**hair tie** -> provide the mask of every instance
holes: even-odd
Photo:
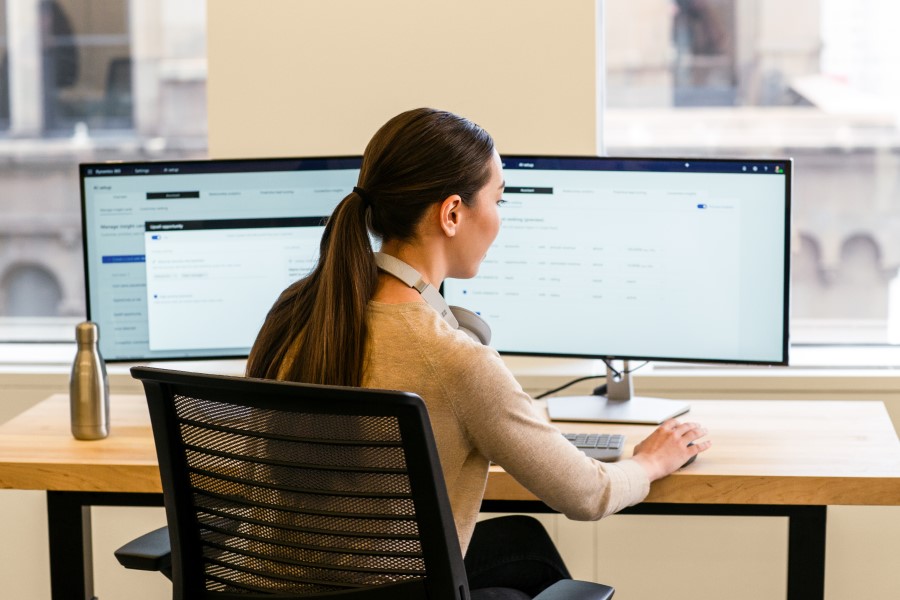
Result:
[[[354,186],[353,188],[353,192],[360,196],[364,203],[366,207],[372,207],[373,203],[371,197],[367,191],[362,188]]]

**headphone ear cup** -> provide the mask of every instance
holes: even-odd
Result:
[[[459,323],[459,329],[466,333],[475,340],[485,345],[489,345],[491,338],[491,330],[488,324],[477,314],[467,309],[456,306],[450,306],[450,310]]]

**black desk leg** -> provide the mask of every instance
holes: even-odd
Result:
[[[827,506],[792,506],[789,515],[788,576],[788,598],[792,600],[797,599],[821,600],[824,596],[826,527],[827,521]]]
[[[47,491],[47,500],[51,578],[51,596],[53,600],[95,600],[94,592],[91,525],[91,507],[84,505],[76,495],[63,492]]]
[[[163,505],[162,493],[83,492],[47,491],[47,500],[49,535],[51,600],[97,600],[94,591],[91,506],[140,506],[151,507]]]

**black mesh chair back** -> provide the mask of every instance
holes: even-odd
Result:
[[[209,599],[272,597],[309,598],[400,598],[467,599],[465,571],[425,403],[415,394],[184,373],[136,366],[131,372],[145,387],[160,467],[172,554],[174,598]]]

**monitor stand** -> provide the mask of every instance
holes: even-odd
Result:
[[[607,396],[592,395],[586,396],[561,396],[549,398],[547,402],[548,412],[552,421],[580,421],[643,424],[660,424],[666,420],[685,413],[690,409],[690,405],[682,401],[658,398],[634,396],[631,375],[628,371],[628,361],[624,361],[624,367],[620,373],[607,364]]]

